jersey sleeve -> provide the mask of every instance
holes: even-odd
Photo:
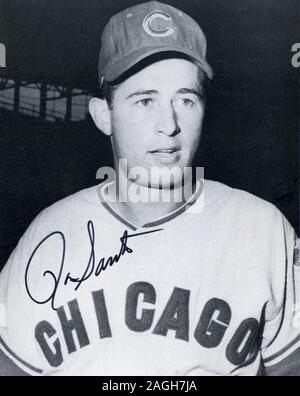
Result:
[[[33,328],[35,319],[35,308],[28,296],[26,291],[24,274],[30,250],[33,245],[34,224],[33,224],[25,234],[12,254],[0,275],[0,375],[19,375],[22,373],[29,375],[41,375],[43,372],[43,362],[35,340],[34,333],[30,330]]]
[[[274,253],[270,271],[272,302],[272,309],[266,312],[266,322],[263,334],[263,344],[262,353],[264,362],[265,370],[267,376],[300,376],[300,269],[299,252],[300,244],[299,239],[294,231],[286,219],[282,218],[282,226],[280,231],[275,233],[274,244],[273,249]]]

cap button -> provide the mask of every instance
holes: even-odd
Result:
[[[126,16],[128,18],[130,18],[134,15],[132,13],[128,13]]]

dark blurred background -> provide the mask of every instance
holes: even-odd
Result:
[[[0,43],[5,44],[7,51],[7,67],[0,70],[0,270],[24,231],[39,212],[56,201],[81,189],[97,184],[95,176],[99,167],[111,164],[111,152],[109,142],[93,125],[87,113],[87,102],[97,88],[97,65],[102,29],[112,15],[126,7],[143,2],[130,0],[0,0]],[[275,204],[299,232],[299,71],[291,67],[292,45],[300,41],[299,26],[300,0],[165,0],[170,4],[192,15],[200,24],[207,36],[209,46],[208,59],[215,72],[215,79],[211,87],[202,143],[198,156],[198,165],[205,166],[206,177],[252,193]]]

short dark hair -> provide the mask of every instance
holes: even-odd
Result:
[[[119,86],[119,84],[116,84],[108,82],[104,80],[99,90],[99,96],[101,99],[105,99],[107,102],[109,109],[112,110],[113,106],[113,102],[115,93]]]
[[[99,91],[99,97],[106,100],[110,109],[114,108],[113,107],[113,102],[116,91],[122,82],[123,82],[132,76],[146,67],[158,61],[175,58],[180,59],[191,60],[185,55],[180,53],[174,52],[164,52],[166,53],[161,53],[150,56],[139,63],[126,72],[120,77],[116,80],[112,82],[108,82],[104,80],[101,85]],[[205,101],[206,97],[206,93],[209,86],[210,81],[203,70],[200,68],[198,68],[198,74],[199,86],[201,94]]]

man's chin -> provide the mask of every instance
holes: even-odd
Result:
[[[128,180],[132,183],[141,188],[159,190],[173,191],[177,189],[182,189],[186,183],[188,183],[192,178],[192,168],[181,164],[177,166],[154,166],[142,167],[144,166],[130,168],[128,175]]]

